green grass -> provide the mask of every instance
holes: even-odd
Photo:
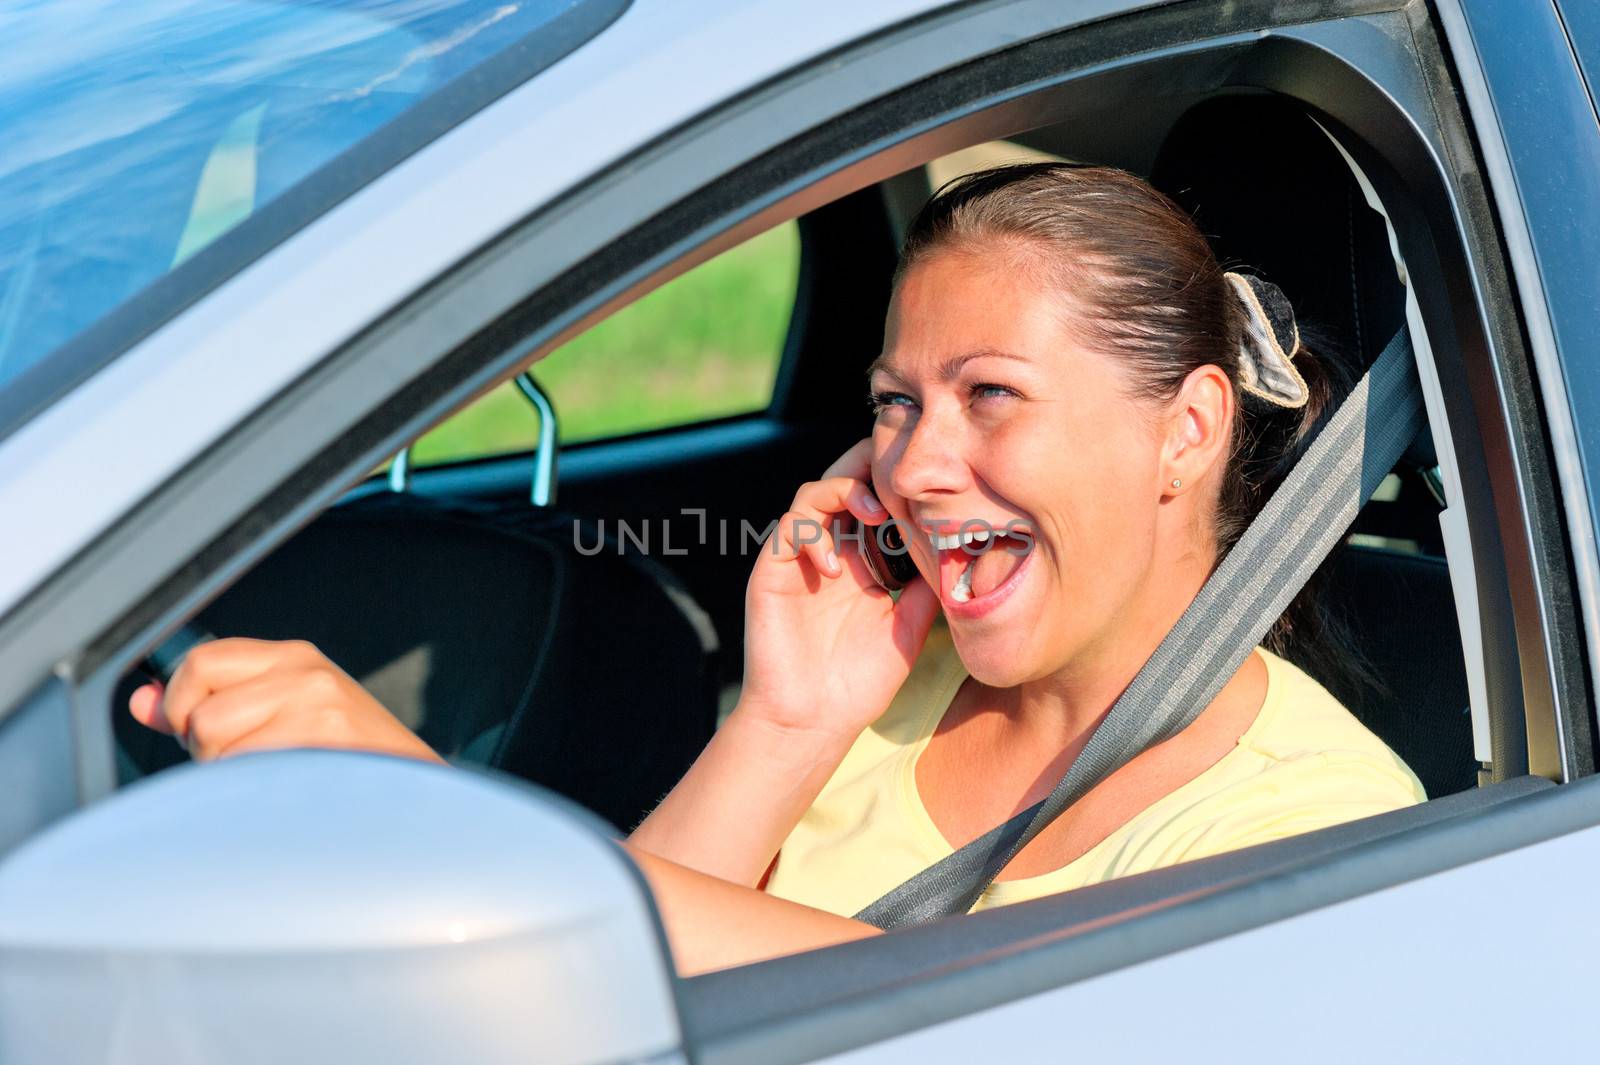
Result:
[[[563,444],[598,439],[763,409],[770,400],[797,284],[799,244],[796,224],[787,223],[741,244],[650,293],[549,354],[534,367],[534,375],[555,403]],[[412,458],[421,465],[531,449],[537,440],[538,416],[510,383],[500,386],[421,437]]]

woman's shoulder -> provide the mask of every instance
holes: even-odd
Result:
[[[1262,648],[1269,672],[1268,696],[1256,723],[1241,738],[1233,770],[1223,774],[1218,786],[1190,799],[1171,828],[1179,828],[1177,852],[1168,860],[1190,860],[1287,837],[1411,806],[1427,799],[1421,783],[1405,762],[1318,682],[1290,662]]]
[[[1291,662],[1264,648],[1257,648],[1268,668],[1268,695],[1257,725],[1240,741],[1274,762],[1291,762],[1313,755],[1345,755],[1364,758],[1411,773],[1405,762],[1318,681]]]
[[[1311,815],[1318,802],[1338,808],[1343,821],[1354,807],[1369,806],[1373,812],[1410,805],[1427,799],[1420,781],[1402,759],[1320,683],[1291,662],[1263,648],[1259,648],[1268,668],[1268,696],[1255,725],[1240,738],[1239,745],[1256,758],[1257,770],[1241,783],[1265,796],[1282,796]]]

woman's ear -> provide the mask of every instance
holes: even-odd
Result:
[[[1186,378],[1168,409],[1167,431],[1163,454],[1162,493],[1172,497],[1190,491],[1225,463],[1235,408],[1234,392],[1228,376],[1220,367],[1208,364],[1192,371]]]

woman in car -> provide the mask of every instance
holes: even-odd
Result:
[[[1046,795],[1297,457],[1335,389],[1335,372],[1304,346],[1282,294],[1261,280],[1224,270],[1189,216],[1145,182],[1118,169],[1030,163],[972,174],[943,188],[913,220],[898,269],[881,354],[870,369],[873,433],[798,492],[748,581],[745,681],[737,707],[681,782],[625,843],[654,888],[680,969],[700,971],[877,933],[849,915]],[[1423,801],[1418,778],[1316,681],[1264,646],[1249,657],[1190,726],[1121,766],[1023,848],[978,901],[982,909],[1260,843]],[[192,650],[166,691],[147,685],[130,702],[137,720],[184,737],[197,758],[282,746],[344,746],[437,757],[361,688],[308,645],[225,639]],[[896,522],[920,576],[894,596],[875,583],[857,542],[833,535],[842,517],[870,526]],[[1320,633],[1315,606],[1302,594],[1265,641],[1273,648]],[[963,542],[962,531],[992,531],[985,550]]]

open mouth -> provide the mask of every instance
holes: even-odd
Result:
[[[948,605],[978,604],[1009,590],[1021,572],[1035,542],[1030,531],[1014,522],[1001,529],[986,526],[953,533],[930,532],[930,542],[937,553],[941,599]]]

